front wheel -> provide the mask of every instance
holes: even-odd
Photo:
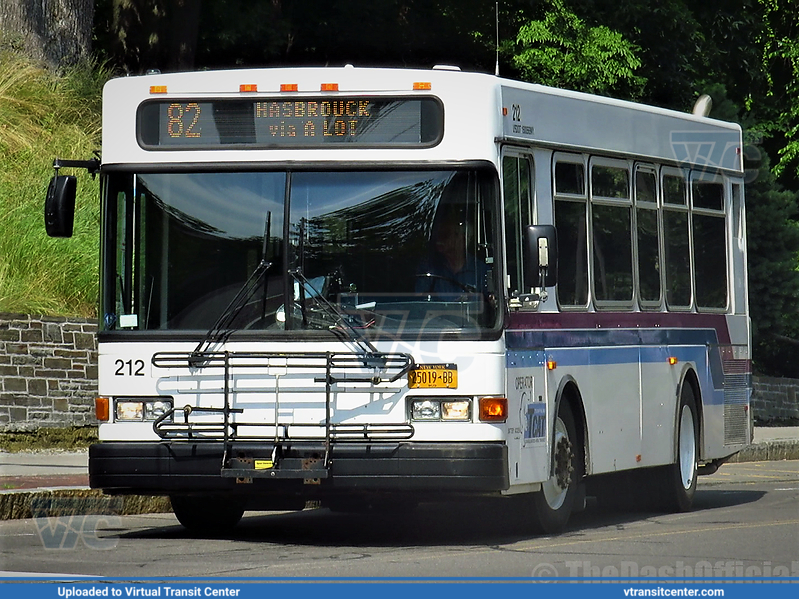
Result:
[[[576,506],[579,485],[583,476],[584,466],[582,456],[582,449],[579,445],[574,419],[570,406],[564,401],[560,406],[554,425],[553,455],[554,467],[552,476],[542,484],[542,489],[534,494],[533,501],[536,528],[540,531],[549,534],[560,533],[565,527],[572,512]]]
[[[243,515],[245,506],[244,500],[235,497],[213,496],[174,495],[170,497],[173,510],[179,522],[186,528],[194,532],[202,532],[219,533],[232,529],[240,520]]]

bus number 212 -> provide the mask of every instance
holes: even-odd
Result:
[[[115,362],[116,369],[115,376],[144,376],[144,372],[145,362],[142,360],[129,360],[125,361],[121,359],[117,359]]]

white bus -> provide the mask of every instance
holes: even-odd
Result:
[[[285,68],[149,75],[111,80],[104,89],[102,161],[56,161],[56,167],[86,166],[102,176],[102,231],[99,354],[98,442],[89,451],[90,484],[110,494],[168,494],[180,523],[194,529],[230,528],[246,510],[301,509],[310,501],[335,509],[397,507],[467,496],[525,496],[529,519],[545,532],[558,532],[584,503],[586,481],[599,474],[636,470],[671,510],[690,509],[698,474],[709,473],[750,442],[750,357],[741,130],[738,126],[693,115],[446,68],[427,70],[345,68]],[[53,236],[70,235],[75,180],[57,173],[47,194],[46,225]]]

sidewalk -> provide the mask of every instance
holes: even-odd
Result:
[[[10,453],[0,451],[0,520],[31,517],[31,504],[42,498],[69,498],[80,499],[81,509],[95,509],[101,503],[114,500],[115,510],[120,502],[124,503],[123,513],[137,513],[169,511],[169,504],[166,498],[135,497],[113,498],[104,497],[100,491],[89,489],[88,472],[88,450],[71,452],[51,451]],[[799,459],[799,427],[755,427],[753,443],[730,460],[732,462],[744,462]]]

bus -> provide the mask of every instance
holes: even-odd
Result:
[[[97,420],[100,440],[89,452],[90,485],[109,494],[168,495],[180,524],[194,530],[228,529],[248,510],[299,510],[312,503],[335,510],[411,509],[420,503],[476,497],[518,498],[527,521],[545,533],[558,533],[586,502],[586,485],[608,473],[627,472],[666,510],[690,510],[699,474],[709,474],[751,441],[750,321],[748,316],[742,131],[739,126],[710,118],[444,67],[423,70],[345,67],[273,68],[147,75],[110,80],[103,90],[102,157],[87,161],[57,160],[44,211],[49,235],[70,236],[76,183],[59,168],[85,167],[101,177],[102,203]]]

